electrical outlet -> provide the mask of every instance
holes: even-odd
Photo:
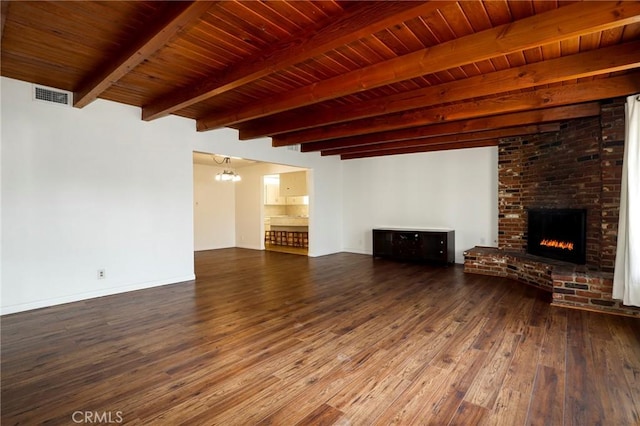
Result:
[[[105,269],[98,269],[97,272],[97,279],[105,279],[106,277],[106,273]]]

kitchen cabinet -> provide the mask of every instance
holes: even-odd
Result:
[[[373,256],[391,258],[399,260],[437,263],[445,265],[455,261],[455,231],[448,229],[416,229],[388,228],[386,229],[373,229]]]
[[[290,197],[295,196],[303,196],[308,194],[307,187],[307,182],[306,171],[299,171],[301,172],[280,173],[280,196]]]
[[[265,188],[264,195],[265,197],[264,204],[269,205],[286,205],[286,197],[280,195],[280,189],[278,184],[265,184]]]
[[[306,196],[299,196],[291,197],[293,196],[290,196],[286,197],[286,204],[289,205],[308,205],[308,197]]]

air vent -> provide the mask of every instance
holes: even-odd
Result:
[[[300,152],[301,148],[300,149],[301,145],[299,144],[295,144],[293,145],[287,145],[287,149],[291,151]]]
[[[67,91],[56,89],[49,88],[44,86],[34,85],[34,90],[33,94],[34,100],[48,103],[66,106],[71,106],[72,102],[72,93]]]

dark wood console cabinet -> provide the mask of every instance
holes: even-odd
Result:
[[[455,231],[447,229],[419,229],[382,228],[373,230],[373,256],[397,259],[398,260],[436,263],[445,265],[455,261]]]

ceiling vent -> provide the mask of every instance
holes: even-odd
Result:
[[[292,145],[287,145],[287,149],[290,151],[300,152],[301,150],[301,145],[299,144],[296,144]]]
[[[38,85],[33,85],[33,99],[36,101],[65,106],[72,106],[72,93],[67,91],[47,87]]]

